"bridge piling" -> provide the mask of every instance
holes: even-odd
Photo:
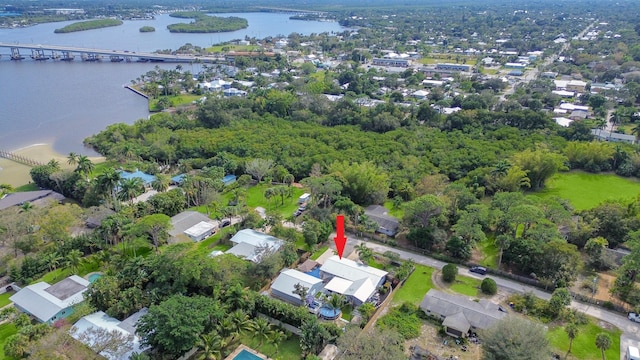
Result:
[[[35,166],[43,165],[44,164],[36,160],[11,152],[10,151],[0,150],[0,157],[32,167]]]

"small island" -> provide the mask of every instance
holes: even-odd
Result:
[[[139,29],[139,32],[143,33],[150,32],[155,32],[155,28],[151,26],[144,26]]]
[[[226,32],[239,30],[248,27],[248,22],[246,19],[238,17],[220,17],[210,16],[200,12],[177,12],[170,15],[170,17],[195,19],[195,21],[187,24],[185,23],[172,24],[167,26],[170,32],[177,33],[205,33]]]
[[[122,20],[110,19],[100,19],[98,20],[92,20],[73,23],[63,27],[63,28],[54,29],[54,33],[65,33],[81,31],[96,29],[114,26],[118,26],[123,24]]]

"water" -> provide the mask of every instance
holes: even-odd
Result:
[[[122,87],[157,64],[141,63],[83,63],[78,60],[70,63],[49,61],[39,62],[28,60],[17,62],[9,60],[9,49],[0,49],[3,56],[0,60],[0,149],[11,150],[37,143],[51,143],[58,152],[65,154],[72,151],[90,155],[95,154],[82,146],[83,139],[103,129],[110,124],[118,122],[130,123],[148,116],[147,100]],[[246,18],[249,23],[248,28],[228,33],[210,34],[176,34],[168,32],[166,25],[190,20],[173,18],[165,14],[157,16],[156,20],[126,21],[122,26],[56,35],[53,30],[73,22],[49,23],[26,28],[10,29],[0,29],[0,42],[78,46],[135,51],[154,51],[158,49],[176,49],[186,43],[204,47],[217,43],[248,37],[264,38],[270,36],[288,35],[293,32],[304,34],[344,31],[338,24],[333,22],[299,21],[289,20],[289,14],[267,13],[240,13],[236,14],[216,14],[220,16],[238,16]],[[141,26],[154,26],[157,32],[145,33],[138,31]],[[196,72],[195,66],[183,64],[183,68]],[[163,68],[173,68],[176,64],[164,64]],[[27,59],[31,53],[22,51]]]

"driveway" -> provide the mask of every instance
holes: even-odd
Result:
[[[638,347],[640,343],[640,324],[628,320],[626,316],[620,314],[587,304],[572,300],[570,307],[585,313],[590,316],[597,319],[611,324],[623,331],[620,344],[621,360],[624,360],[624,354],[628,345],[633,344]],[[353,234],[348,234],[348,240],[345,249],[344,256],[348,256],[356,245],[363,243],[375,252],[382,253],[389,251],[399,254],[402,259],[406,260],[411,259],[416,263],[438,269],[441,269],[447,263],[420,254],[376,243],[368,242],[358,238]],[[551,294],[534,287],[503,278],[492,275],[491,278],[495,280],[498,286],[509,291],[521,293],[527,292],[531,292],[538,297],[546,300],[550,300]],[[460,273],[466,276],[482,280],[485,276],[469,272],[469,268],[457,264]],[[332,241],[330,248],[335,249],[335,246]],[[330,238],[332,239],[336,234],[332,234]]]

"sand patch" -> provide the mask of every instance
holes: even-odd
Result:
[[[74,166],[67,163],[67,156],[63,154],[56,152],[50,144],[36,144],[13,151],[18,154],[43,163],[46,163],[53,159],[57,161],[63,169],[70,170],[74,169]],[[0,157],[0,183],[10,184],[15,187],[30,183],[32,181],[29,172],[31,167],[6,159]],[[93,163],[98,163],[104,161],[104,157],[89,157]]]

